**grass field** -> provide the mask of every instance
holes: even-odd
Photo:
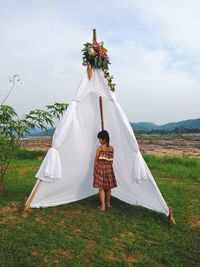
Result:
[[[137,206],[132,206],[112,197],[113,208],[102,214],[97,210],[98,196],[96,195],[86,199],[54,208],[38,209],[32,209],[26,213],[22,213],[18,208],[23,204],[24,198],[28,196],[35,182],[34,175],[42,162],[38,160],[14,160],[5,182],[5,193],[0,202],[1,214],[0,225],[1,229],[0,266],[38,266],[111,266],[115,267],[126,266],[167,266],[171,267],[178,266],[200,266],[200,196],[200,160],[183,157],[157,157],[149,155],[143,155],[167,204],[174,209],[175,226],[170,225],[167,217],[163,214]]]

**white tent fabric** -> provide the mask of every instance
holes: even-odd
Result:
[[[113,146],[115,150],[113,166],[116,176],[118,187],[112,189],[112,195],[117,198],[130,204],[137,205],[163,213],[167,216],[169,215],[169,209],[153,177],[140,152],[138,144],[129,122],[118,102],[116,98],[116,93],[112,92],[108,86],[107,81],[104,77],[102,70],[92,70],[92,78],[89,80],[86,72],[76,92],[73,100],[59,122],[53,137],[52,147],[48,151],[36,175],[40,183],[29,207],[34,208],[55,206],[72,202],[91,196],[97,193],[98,189],[92,187],[93,177],[93,165],[95,156],[96,148],[99,144],[97,134],[101,129],[99,101],[99,96],[102,96],[104,120],[104,129],[108,131],[110,136],[110,142]],[[33,194],[36,185],[32,191]]]

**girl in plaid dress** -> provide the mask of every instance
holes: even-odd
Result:
[[[109,137],[109,133],[105,130],[100,131],[97,136],[101,145],[97,147],[96,152],[96,156],[94,162],[94,172],[93,187],[98,188],[99,188],[99,192],[100,206],[97,208],[101,211],[105,211],[105,208],[110,208],[111,188],[116,187],[117,187],[117,184],[114,171],[113,168],[113,163],[114,149],[109,143],[110,138]]]

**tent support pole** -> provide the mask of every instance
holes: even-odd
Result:
[[[173,216],[173,208],[171,207],[169,207],[169,216],[170,224],[176,224],[176,223]]]
[[[93,39],[92,40],[93,44],[97,43],[96,30],[97,29],[93,29]]]
[[[102,98],[100,95],[99,100],[100,109],[101,121],[101,129],[104,130],[104,124],[103,113],[103,109]],[[92,40],[93,44],[97,43],[97,38],[96,29],[93,29],[93,36]],[[88,75],[89,79],[91,78],[92,74],[91,66],[88,66],[87,72],[88,70]]]
[[[89,80],[91,79],[92,75],[92,67],[90,63],[87,67],[87,73]],[[95,44],[97,43],[97,40],[96,29],[93,29],[93,34],[92,43]]]
[[[25,204],[24,211],[28,210],[29,209],[32,202],[34,196],[38,188],[41,181],[42,180],[38,179],[35,185],[35,187],[28,199],[26,203]]]
[[[101,127],[103,131],[104,129],[104,125],[103,112],[102,98],[100,95],[99,100],[100,108],[101,122]]]

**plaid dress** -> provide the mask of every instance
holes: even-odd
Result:
[[[116,180],[115,175],[112,164],[113,162],[113,151],[104,151],[102,147],[101,146],[102,150],[100,152],[98,162],[96,167],[95,170],[93,182],[93,187],[103,189],[109,189],[115,187],[117,187],[117,183]]]

